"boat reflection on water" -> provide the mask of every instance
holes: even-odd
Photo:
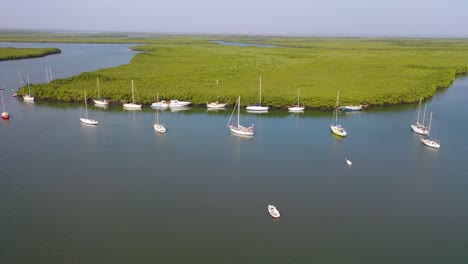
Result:
[[[190,110],[190,107],[183,106],[181,107],[172,107],[170,108],[171,112],[176,112]]]

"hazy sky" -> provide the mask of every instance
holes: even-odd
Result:
[[[468,0],[289,0],[127,0],[7,0],[2,2],[2,11],[0,17],[0,29],[35,29],[103,31],[127,31],[173,33],[215,33],[228,34],[319,35],[358,36],[363,35],[388,36],[468,36]]]

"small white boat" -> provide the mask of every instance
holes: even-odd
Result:
[[[87,105],[87,101],[86,90],[85,93],[85,117],[81,117],[80,120],[83,123],[91,125],[97,125],[98,123],[98,121],[93,119],[90,119],[88,116]]]
[[[346,159],[345,158],[346,163],[350,166],[352,165],[352,162],[350,160]]]
[[[93,99],[94,103],[98,106],[107,106],[108,104],[108,100],[101,98],[100,96],[99,79],[97,79],[97,94],[98,98],[97,99]]]
[[[9,114],[6,110],[4,102],[3,92],[3,88],[0,88],[1,98],[2,105],[3,107],[3,111],[1,115],[2,119],[9,119]]]
[[[425,145],[429,147],[435,148],[438,149],[440,148],[440,142],[437,140],[431,137],[430,136],[430,132],[432,120],[432,113],[431,111],[429,124],[428,128],[428,132],[427,135],[423,138],[421,138],[421,142]]]
[[[289,107],[288,108],[289,112],[303,112],[305,108],[305,107],[300,105],[300,103],[299,99],[300,89],[298,89],[298,100],[297,105],[293,105]]]
[[[218,92],[219,88],[219,84],[218,80],[216,80],[217,88],[217,101],[215,102],[207,103],[207,108],[210,109],[217,109],[224,108],[226,105],[226,103],[219,103],[219,96]]]
[[[254,112],[267,112],[269,108],[268,106],[263,106],[261,105],[262,95],[262,79],[260,75],[260,90],[259,103],[251,105],[248,105],[246,108],[246,110]]]
[[[129,103],[123,104],[123,107],[127,109],[141,109],[142,105],[141,104],[137,104],[135,103],[134,92],[134,83],[132,79],[132,103]]]
[[[254,135],[254,128],[253,124],[249,127],[245,127],[241,125],[240,124],[240,96],[239,96],[230,118],[227,125],[231,132],[238,135],[244,136],[248,136],[250,137]],[[237,118],[237,125],[235,125],[232,123],[231,122],[232,117],[236,108],[236,106],[238,111]]]
[[[171,108],[182,107],[187,106],[191,104],[191,102],[185,101],[174,100],[170,100],[169,107]]]
[[[279,212],[274,205],[268,205],[268,211],[271,216],[276,219],[279,218],[280,218],[280,214]]]
[[[153,108],[157,108],[164,109],[169,107],[169,105],[166,101],[162,100],[164,101],[159,101],[159,95],[157,92],[157,97],[156,102],[152,103],[151,107]]]

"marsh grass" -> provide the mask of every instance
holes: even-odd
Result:
[[[141,101],[146,104],[154,102],[158,92],[161,99],[176,99],[190,101],[195,104],[203,104],[216,99],[216,79],[220,82],[220,100],[234,105],[236,98],[240,95],[244,104],[258,102],[259,75],[262,75],[262,86],[263,90],[262,103],[275,107],[281,107],[295,103],[298,88],[301,88],[301,102],[309,107],[320,108],[330,108],[334,106],[337,90],[340,90],[340,101],[341,105],[354,104],[383,105],[415,102],[421,97],[426,98],[431,96],[440,88],[448,87],[457,75],[468,72],[468,40],[453,39],[390,39],[348,38],[289,38],[267,37],[241,37],[231,38],[215,36],[201,37],[174,36],[144,39],[132,39],[131,42],[140,41],[148,44],[132,47],[141,52],[135,55],[129,64],[82,74],[68,78],[55,80],[48,84],[34,84],[36,98],[66,101],[81,101],[83,87],[95,87],[96,78],[100,77],[101,95],[115,102],[129,101],[131,97],[131,82],[133,78]],[[211,41],[218,40],[278,45],[277,48],[222,46]],[[96,42],[109,41],[109,38],[100,38]],[[25,93],[24,87],[18,92]]]

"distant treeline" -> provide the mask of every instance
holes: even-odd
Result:
[[[340,105],[357,104],[382,105],[415,102],[421,97],[426,98],[431,96],[440,88],[448,87],[457,75],[468,72],[468,40],[460,39],[404,39],[382,38],[309,38],[198,36],[168,36],[155,38],[132,38],[129,42],[135,43],[139,41],[150,44],[132,47],[139,52],[129,64],[93,72],[87,72],[65,79],[58,79],[46,84],[36,84],[32,88],[37,99],[72,101],[82,100],[83,89],[87,89],[91,98],[95,92],[96,78],[100,78],[100,95],[114,102],[130,101],[131,97],[131,80],[135,81],[138,101],[147,104],[155,101],[157,92],[160,99],[176,99],[190,101],[195,104],[203,104],[216,99],[216,79],[220,84],[220,100],[233,104],[238,96],[242,97],[242,104],[259,102],[259,76],[262,75],[262,103],[275,107],[282,107],[297,102],[297,88],[301,91],[301,103],[313,108],[330,108],[334,106],[338,89],[340,90]],[[247,43],[274,44],[277,48],[225,46],[214,43],[214,39]],[[27,91],[24,86],[19,92],[24,95]],[[95,38],[95,42],[103,42],[103,38]]]
[[[28,58],[42,57],[45,56],[52,54],[56,54],[61,53],[61,50],[56,48],[21,48],[8,47],[4,48],[0,48],[0,61],[9,60],[23,59]]]

